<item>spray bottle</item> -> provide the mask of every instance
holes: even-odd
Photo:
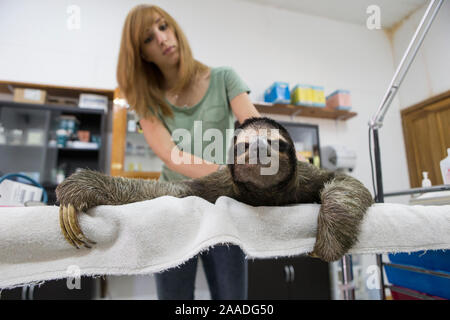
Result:
[[[422,187],[430,187],[432,186],[431,182],[428,177],[428,172],[422,172],[423,176],[422,185]]]
[[[444,185],[445,184],[450,184],[450,148],[448,148],[447,151],[447,157],[440,162],[440,166],[442,175]]]

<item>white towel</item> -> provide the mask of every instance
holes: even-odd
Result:
[[[312,251],[320,206],[316,204],[305,204],[282,207],[252,207],[226,197],[220,197],[214,205],[198,197],[177,198],[167,196],[147,201],[118,206],[99,206],[80,216],[80,225],[86,236],[98,243],[91,249],[82,248],[78,250],[68,244],[60,232],[59,219],[59,208],[55,206],[0,208],[0,288],[10,288],[24,284],[70,277],[76,265],[81,276],[108,275],[125,275],[148,274],[161,271],[181,264],[200,252],[216,244],[231,243],[239,245],[249,258],[263,258],[299,255]],[[354,254],[400,252],[450,248],[450,206],[411,206],[395,204],[376,204],[370,208],[363,223],[359,242],[350,250]]]

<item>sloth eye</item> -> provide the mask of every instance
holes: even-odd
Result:
[[[289,144],[282,140],[279,140],[279,152],[287,152],[287,151],[289,148]]]
[[[249,147],[249,143],[239,143],[235,145],[236,152],[236,156],[240,156],[246,152],[247,152]]]
[[[275,149],[278,148],[278,152],[282,153],[283,152],[287,152],[287,151],[289,148],[289,144],[284,141],[280,139],[278,139],[273,141],[271,140],[267,140],[269,141],[269,145],[274,147]]]

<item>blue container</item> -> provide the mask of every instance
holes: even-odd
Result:
[[[284,82],[275,82],[265,91],[264,96],[264,101],[269,103],[290,104],[290,94],[289,87],[288,83]]]
[[[441,297],[446,299],[450,299],[450,278],[447,278],[435,275],[427,274],[386,266],[385,267],[386,274],[390,283],[399,286],[407,288],[431,295]],[[427,251],[426,254],[423,250],[419,252],[411,253],[389,254],[389,258],[391,263],[415,267],[420,269],[438,271],[447,275],[450,276],[450,251]]]
[[[392,263],[419,267],[430,270],[439,271],[450,272],[450,250],[432,250],[430,251],[423,251],[408,253],[389,254],[389,259]]]
[[[407,288],[424,293],[431,295],[436,296],[447,299],[450,299],[450,278],[446,278],[429,274],[425,274],[407,270],[395,268],[389,266],[385,266],[386,275],[390,283],[399,286]],[[446,274],[450,276],[450,272]]]

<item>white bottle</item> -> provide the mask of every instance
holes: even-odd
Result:
[[[422,172],[423,176],[422,185],[422,187],[431,187],[432,185],[432,184],[428,177],[428,172]]]
[[[65,179],[65,175],[63,170],[62,169],[58,169],[57,172],[56,176],[56,180],[57,184],[61,184]]]
[[[442,175],[444,185],[445,184],[450,184],[450,148],[448,148],[447,151],[447,157],[440,162],[440,166]]]

